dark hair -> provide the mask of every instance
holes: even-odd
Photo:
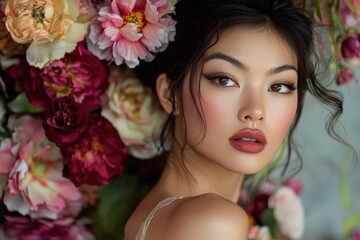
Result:
[[[291,156],[291,148],[295,149],[302,165],[301,156],[292,141],[292,135],[301,115],[306,90],[317,97],[321,102],[330,106],[333,110],[326,127],[329,134],[333,137],[343,142],[334,130],[334,124],[342,112],[342,98],[334,91],[326,89],[319,81],[315,73],[313,37],[313,23],[306,13],[295,7],[291,0],[180,0],[176,5],[174,18],[177,22],[175,41],[171,43],[165,51],[157,55],[153,62],[140,64],[135,70],[145,84],[155,89],[155,81],[159,74],[166,73],[170,81],[170,95],[172,104],[177,96],[182,111],[183,109],[181,94],[186,73],[190,73],[190,83],[191,95],[195,104],[195,98],[200,96],[195,93],[191,84],[194,80],[196,70],[201,67],[204,54],[219,38],[220,34],[224,31],[235,26],[244,26],[250,28],[269,28],[277,33],[288,45],[296,55],[298,62],[298,106],[295,118],[288,135],[288,160],[284,169],[285,172]],[[171,114],[161,134],[163,141],[173,128],[174,120]],[[202,113],[201,106],[196,106],[201,120],[205,123]]]

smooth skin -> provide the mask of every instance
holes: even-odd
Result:
[[[128,222],[125,231],[125,240],[134,240],[141,224],[157,203],[169,196],[183,196],[184,198],[176,201],[158,211],[152,221],[147,231],[146,240],[196,240],[211,239],[234,240],[247,239],[248,222],[246,213],[236,204],[244,175],[258,172],[267,165],[277,152],[295,116],[297,105],[297,59],[293,52],[287,45],[273,30],[266,28],[251,28],[235,27],[224,32],[217,43],[208,49],[204,57],[203,71],[198,73],[201,97],[196,102],[203,110],[203,117],[206,122],[206,132],[197,114],[194,104],[191,99],[189,85],[189,77],[185,78],[183,94],[183,112],[176,105],[175,118],[175,137],[182,145],[185,131],[182,115],[187,124],[187,144],[182,156],[178,145],[173,144],[167,164],[159,181],[137,208]],[[247,128],[261,130],[264,134],[267,141],[264,150],[259,153],[242,152],[231,146],[229,139],[239,131]],[[172,107],[167,97],[169,83],[166,74],[161,74],[157,81],[157,91],[160,102],[165,110],[170,114]],[[198,84],[194,83],[196,93]],[[181,165],[182,160],[187,170]]]

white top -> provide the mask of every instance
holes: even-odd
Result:
[[[145,240],[146,233],[149,225],[152,219],[156,213],[159,209],[164,207],[170,204],[176,200],[181,199],[183,198],[181,197],[168,197],[159,202],[155,207],[149,214],[143,223],[142,223],[138,232],[135,240]]]

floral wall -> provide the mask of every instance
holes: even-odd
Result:
[[[86,240],[101,239],[114,240],[123,239],[124,225],[136,205],[156,180],[159,173],[156,158],[163,153],[159,149],[159,130],[166,117],[152,91],[141,83],[133,69],[144,61],[150,61],[176,39],[176,22],[173,18],[177,0],[103,0],[1,0],[0,5],[0,239],[20,240],[35,239],[51,239]],[[355,165],[350,152],[329,137],[324,129],[327,110],[309,95],[306,99],[303,116],[295,135],[304,160],[304,166],[298,178],[286,179],[277,182],[265,180],[269,172],[280,164],[286,148],[285,142],[278,154],[266,169],[247,179],[238,202],[249,214],[249,239],[359,239],[360,207],[356,200],[360,198],[357,184],[360,180],[359,165]],[[359,72],[360,58],[360,2],[356,0],[313,1],[293,1],[305,8],[321,29],[314,39],[325,70],[337,73],[323,79],[331,81],[330,88],[344,93],[345,107],[339,132],[354,148],[360,156],[359,142],[360,132],[358,106],[360,102]]]

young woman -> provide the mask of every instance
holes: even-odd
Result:
[[[153,62],[142,65],[136,69],[140,78],[156,90],[160,103],[169,116],[163,131],[163,140],[171,136],[172,143],[163,172],[158,182],[137,208],[129,220],[125,230],[125,240],[205,240],[232,240],[247,239],[247,215],[237,204],[240,188],[245,175],[255,173],[267,165],[277,152],[286,136],[290,137],[300,117],[305,92],[308,90],[324,102],[335,108],[334,120],[342,110],[341,101],[331,92],[324,89],[316,78],[312,61],[313,49],[312,22],[288,0],[180,0],[177,4],[174,18],[178,21],[175,42],[170,44],[167,50],[157,56]]]

